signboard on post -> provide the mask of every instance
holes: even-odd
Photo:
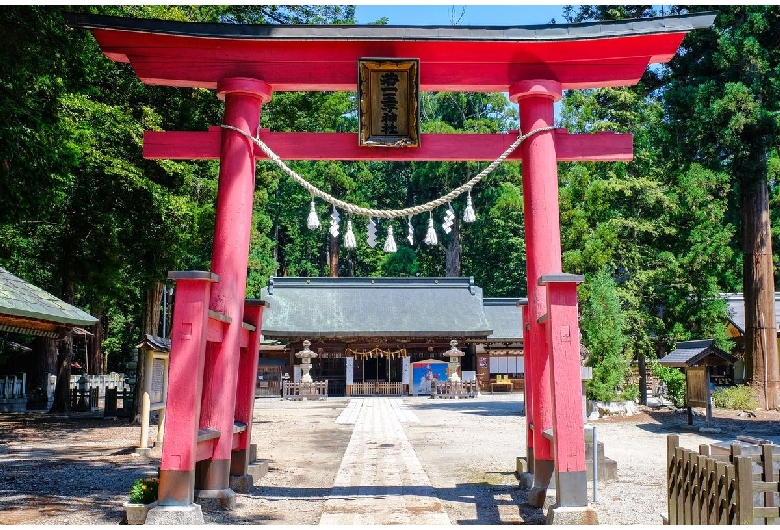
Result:
[[[359,146],[402,147],[419,147],[419,59],[358,59],[359,77],[359,119],[360,125]]]

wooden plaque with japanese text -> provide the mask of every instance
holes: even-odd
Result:
[[[419,59],[360,59],[358,63],[359,75],[359,146],[400,147],[419,147]]]

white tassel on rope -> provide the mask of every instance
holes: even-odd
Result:
[[[344,244],[345,248],[356,248],[356,241],[352,226],[351,219],[348,219],[347,227],[347,231],[344,238]]]
[[[408,231],[407,238],[406,238],[409,242],[410,245],[414,245],[414,231],[412,223],[412,216],[409,216],[408,219],[408,227],[407,225]]]
[[[463,222],[467,223],[471,223],[476,221],[476,215],[472,204],[472,200],[471,195],[469,190],[467,197],[467,204],[463,217]]]
[[[428,228],[426,236],[424,242],[429,245],[436,245],[438,242],[436,233],[433,222],[432,215],[429,219]]]
[[[376,223],[371,217],[367,226],[367,243],[370,247],[374,248],[376,245]]]
[[[311,204],[311,208],[308,216],[307,223],[307,227],[312,230],[320,229],[320,224],[315,208],[315,203],[313,198]]]
[[[392,253],[397,251],[397,249],[393,234],[393,230],[392,225],[388,225],[388,233],[386,241],[383,248],[385,252]]]

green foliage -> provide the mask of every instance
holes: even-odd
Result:
[[[621,393],[625,387],[630,370],[630,359],[624,348],[627,339],[624,334],[625,318],[621,311],[616,284],[608,272],[604,268],[588,282],[587,299],[583,306],[581,318],[581,327],[583,334],[583,341],[589,352],[588,366],[593,367],[593,377],[587,384],[588,399],[599,401],[614,401]]]
[[[387,277],[410,276],[415,276],[419,270],[419,266],[415,252],[411,248],[404,246],[399,246],[396,252],[386,254],[381,264],[381,275]]]
[[[622,390],[620,394],[619,399],[623,401],[631,401],[638,402],[640,395],[639,384],[627,384]]]
[[[737,386],[718,388],[712,393],[713,405],[718,408],[741,410],[754,410],[759,407],[752,388],[747,385],[739,385]]]
[[[157,478],[140,478],[135,480],[131,487],[129,495],[129,502],[135,504],[149,504],[157,500],[158,494],[159,482]]]
[[[685,403],[685,398],[686,380],[685,375],[680,369],[673,367],[669,367],[659,364],[657,361],[650,364],[650,369],[654,375],[660,379],[666,387],[666,398],[672,401],[676,407],[682,407]]]

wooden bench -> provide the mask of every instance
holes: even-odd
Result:
[[[496,388],[502,389],[506,389],[506,391],[511,393],[513,389],[513,381],[505,381],[501,380],[503,381],[490,382],[491,390],[491,394],[493,394]]]

